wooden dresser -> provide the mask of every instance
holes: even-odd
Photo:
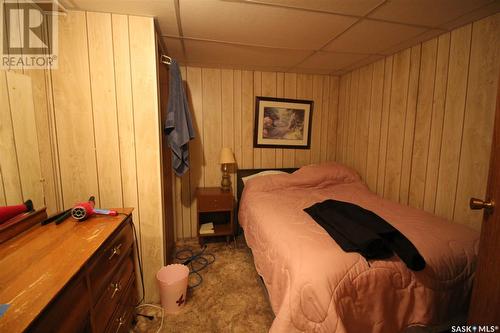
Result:
[[[59,225],[51,224],[44,226],[37,226],[22,234],[0,245],[0,304],[8,304],[7,310],[0,318],[0,332],[116,332],[128,332],[134,316],[134,308],[138,300],[135,282],[134,257],[134,236],[132,226],[131,209],[119,209],[120,215],[115,217],[101,216],[94,216],[83,222],[76,222],[70,218]]]

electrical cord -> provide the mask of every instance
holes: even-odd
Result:
[[[136,306],[136,309],[140,309],[140,308],[148,306],[151,307],[156,308],[161,310],[161,322],[159,327],[156,332],[157,333],[159,333],[161,330],[163,326],[164,320],[164,309],[160,306],[154,304],[150,304],[144,303],[146,304],[143,304]],[[142,314],[138,314],[148,318],[151,320],[150,316],[146,316]]]
[[[137,233],[135,225],[132,220],[130,220],[131,226],[132,224],[134,234],[135,242],[135,247],[137,255],[138,263],[140,274],[141,279],[142,295],[141,300],[138,301],[137,305],[141,304],[144,300],[145,296],[145,289],[143,273],[142,260],[142,253],[139,248],[138,245],[138,240]],[[125,215],[127,214],[119,213]]]
[[[195,275],[197,278],[197,283],[187,286],[190,288],[194,288],[198,286],[202,283],[203,279],[199,272],[207,267],[215,261],[215,256],[209,253],[205,253],[207,247],[205,245],[200,252],[196,253],[190,248],[179,249],[175,254],[175,259],[181,263],[188,266],[190,271],[189,275]],[[143,307],[149,306],[161,310],[161,320],[160,325],[156,332],[159,333],[163,327],[164,319],[164,311],[163,307],[153,304],[149,304],[147,303],[141,304],[145,298],[145,294],[144,277],[142,263],[142,253],[139,248],[136,227],[132,220],[130,220],[133,230],[135,242],[135,248],[137,256],[141,280],[142,296],[140,301],[136,304],[136,311]],[[151,320],[155,317],[138,313],[137,312],[138,315],[143,316]],[[127,214],[119,213],[119,215],[129,216]]]
[[[215,256],[210,253],[205,253],[206,245],[204,245],[200,252],[196,253],[190,248],[186,248],[178,250],[175,254],[175,258],[179,263],[187,266],[190,270],[189,276],[190,275],[196,276],[196,282],[193,284],[189,284],[188,287],[192,289],[198,286],[203,282],[203,278],[199,272],[207,267],[215,261]]]
[[[141,304],[145,298],[145,290],[143,273],[142,260],[142,253],[138,246],[138,240],[137,233],[135,225],[131,219],[131,224],[133,228],[134,235],[135,241],[135,247],[137,252],[138,264],[140,272],[141,279],[142,295],[141,300],[137,304],[135,308],[138,310],[143,307],[147,306],[159,309],[161,310],[161,320],[159,328],[157,329],[156,333],[160,332],[163,326],[164,318],[164,311],[163,307],[153,304],[149,304],[147,303]],[[154,320],[154,316],[150,316],[139,313],[136,315],[144,316],[150,320]],[[127,215],[122,213],[120,214]]]

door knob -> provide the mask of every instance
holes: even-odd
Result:
[[[488,212],[491,212],[493,209],[495,205],[495,204],[492,200],[484,201],[480,199],[475,198],[471,198],[470,201],[470,208],[474,210],[484,209]]]

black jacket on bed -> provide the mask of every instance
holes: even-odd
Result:
[[[344,251],[349,252],[358,252],[367,259],[383,259],[391,257],[394,251],[409,268],[415,271],[422,270],[425,266],[425,261],[413,244],[400,232],[387,222],[376,214],[357,205],[350,203],[330,199],[316,204],[308,208],[304,209],[316,222],[322,226]]]

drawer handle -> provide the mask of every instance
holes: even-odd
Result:
[[[119,292],[121,289],[121,284],[118,282],[114,283],[111,283],[111,288],[113,288],[113,292],[111,296],[111,299],[113,299],[117,292]]]
[[[109,256],[108,260],[110,260],[116,255],[118,255],[118,257],[121,253],[121,248],[122,244],[117,244],[119,245],[114,246],[111,251],[111,255]]]
[[[125,324],[125,320],[127,316],[127,312],[126,311],[123,315],[116,319],[116,320],[118,323],[118,324],[117,328],[115,332],[119,332],[120,328]]]

